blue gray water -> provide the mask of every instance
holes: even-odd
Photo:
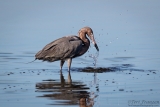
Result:
[[[19,106],[28,107],[37,106],[41,107],[48,106],[53,106],[60,107],[69,106],[78,107],[87,106],[101,107],[110,106],[114,107],[121,106],[125,107],[132,106],[160,106],[160,90],[159,86],[160,82],[160,47],[160,29],[160,12],[160,2],[157,0],[152,1],[148,0],[118,1],[83,1],[71,1],[69,2],[48,0],[47,2],[41,0],[37,1],[25,1],[17,0],[15,1],[0,1],[0,64],[0,103],[2,107]],[[91,73],[81,72],[80,69],[84,69],[86,67],[95,67],[94,59],[89,56],[97,56],[96,50],[92,45],[86,54],[73,60],[70,76],[67,71],[67,65],[65,62],[62,73],[60,73],[59,61],[52,63],[37,61],[27,64],[26,63],[34,60],[34,55],[48,43],[60,37],[72,34],[77,35],[78,30],[85,26],[89,26],[93,29],[95,38],[100,50],[96,63],[96,67],[110,68],[114,68],[114,71],[99,73]],[[84,99],[88,100],[84,103],[79,101]]]

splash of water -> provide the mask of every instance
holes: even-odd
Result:
[[[94,64],[93,62],[95,69],[97,65],[97,61],[99,54],[99,52],[94,53],[96,54],[91,54],[88,56],[94,60]]]
[[[93,85],[95,86],[96,84],[96,92],[92,92],[95,94],[91,95],[93,99],[98,97],[99,87],[98,83],[97,82],[97,73],[95,71],[94,73],[93,77],[94,75]],[[94,63],[93,62],[94,65],[95,70],[97,66],[97,61],[99,54],[98,50],[95,54],[89,54],[89,57],[93,59]]]

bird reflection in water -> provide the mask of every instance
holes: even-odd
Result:
[[[94,98],[97,96],[92,95],[93,96],[95,97],[91,98],[91,93],[89,92],[88,92],[90,88],[85,84],[83,82],[77,81],[72,81],[71,76],[69,71],[68,74],[68,79],[66,82],[62,73],[62,71],[60,71],[60,80],[43,80],[43,82],[36,83],[36,92],[47,92],[50,94],[45,94],[41,96],[36,96],[39,97],[44,97],[48,98],[55,101],[54,102],[54,103],[50,105],[78,105],[79,103],[79,107],[92,107],[94,104]]]

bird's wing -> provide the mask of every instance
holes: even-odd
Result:
[[[72,57],[70,58],[77,56],[77,54],[81,51],[83,44],[82,40],[78,37],[76,36],[72,36],[68,37],[69,42],[69,46],[67,47],[69,47],[69,51],[67,53],[65,57],[67,58],[68,57]]]
[[[82,41],[78,38],[80,37],[74,36],[66,36],[68,37],[63,37],[52,42],[48,44],[40,51],[35,55],[36,59],[51,61],[61,60],[72,57],[76,54],[77,54],[76,51],[77,53],[80,48],[82,43]]]
[[[45,47],[42,49],[46,51],[47,50],[48,50],[58,44],[62,42],[65,42],[66,38],[67,37],[63,37],[58,39],[54,41],[53,41],[45,46]]]

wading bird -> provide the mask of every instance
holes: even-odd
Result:
[[[94,45],[98,52],[99,50],[99,49],[94,38],[93,32],[91,28],[89,27],[84,27],[80,29],[78,33],[78,36],[73,35],[69,36],[66,36],[58,39],[48,44],[34,56],[37,57],[34,59],[38,59],[40,60],[52,62],[60,60],[60,69],[62,72],[62,68],[65,61],[68,60],[68,71],[70,71],[70,70],[72,59],[73,58],[83,55],[88,49],[90,45],[90,41],[89,40],[86,36],[87,35],[90,39]]]

